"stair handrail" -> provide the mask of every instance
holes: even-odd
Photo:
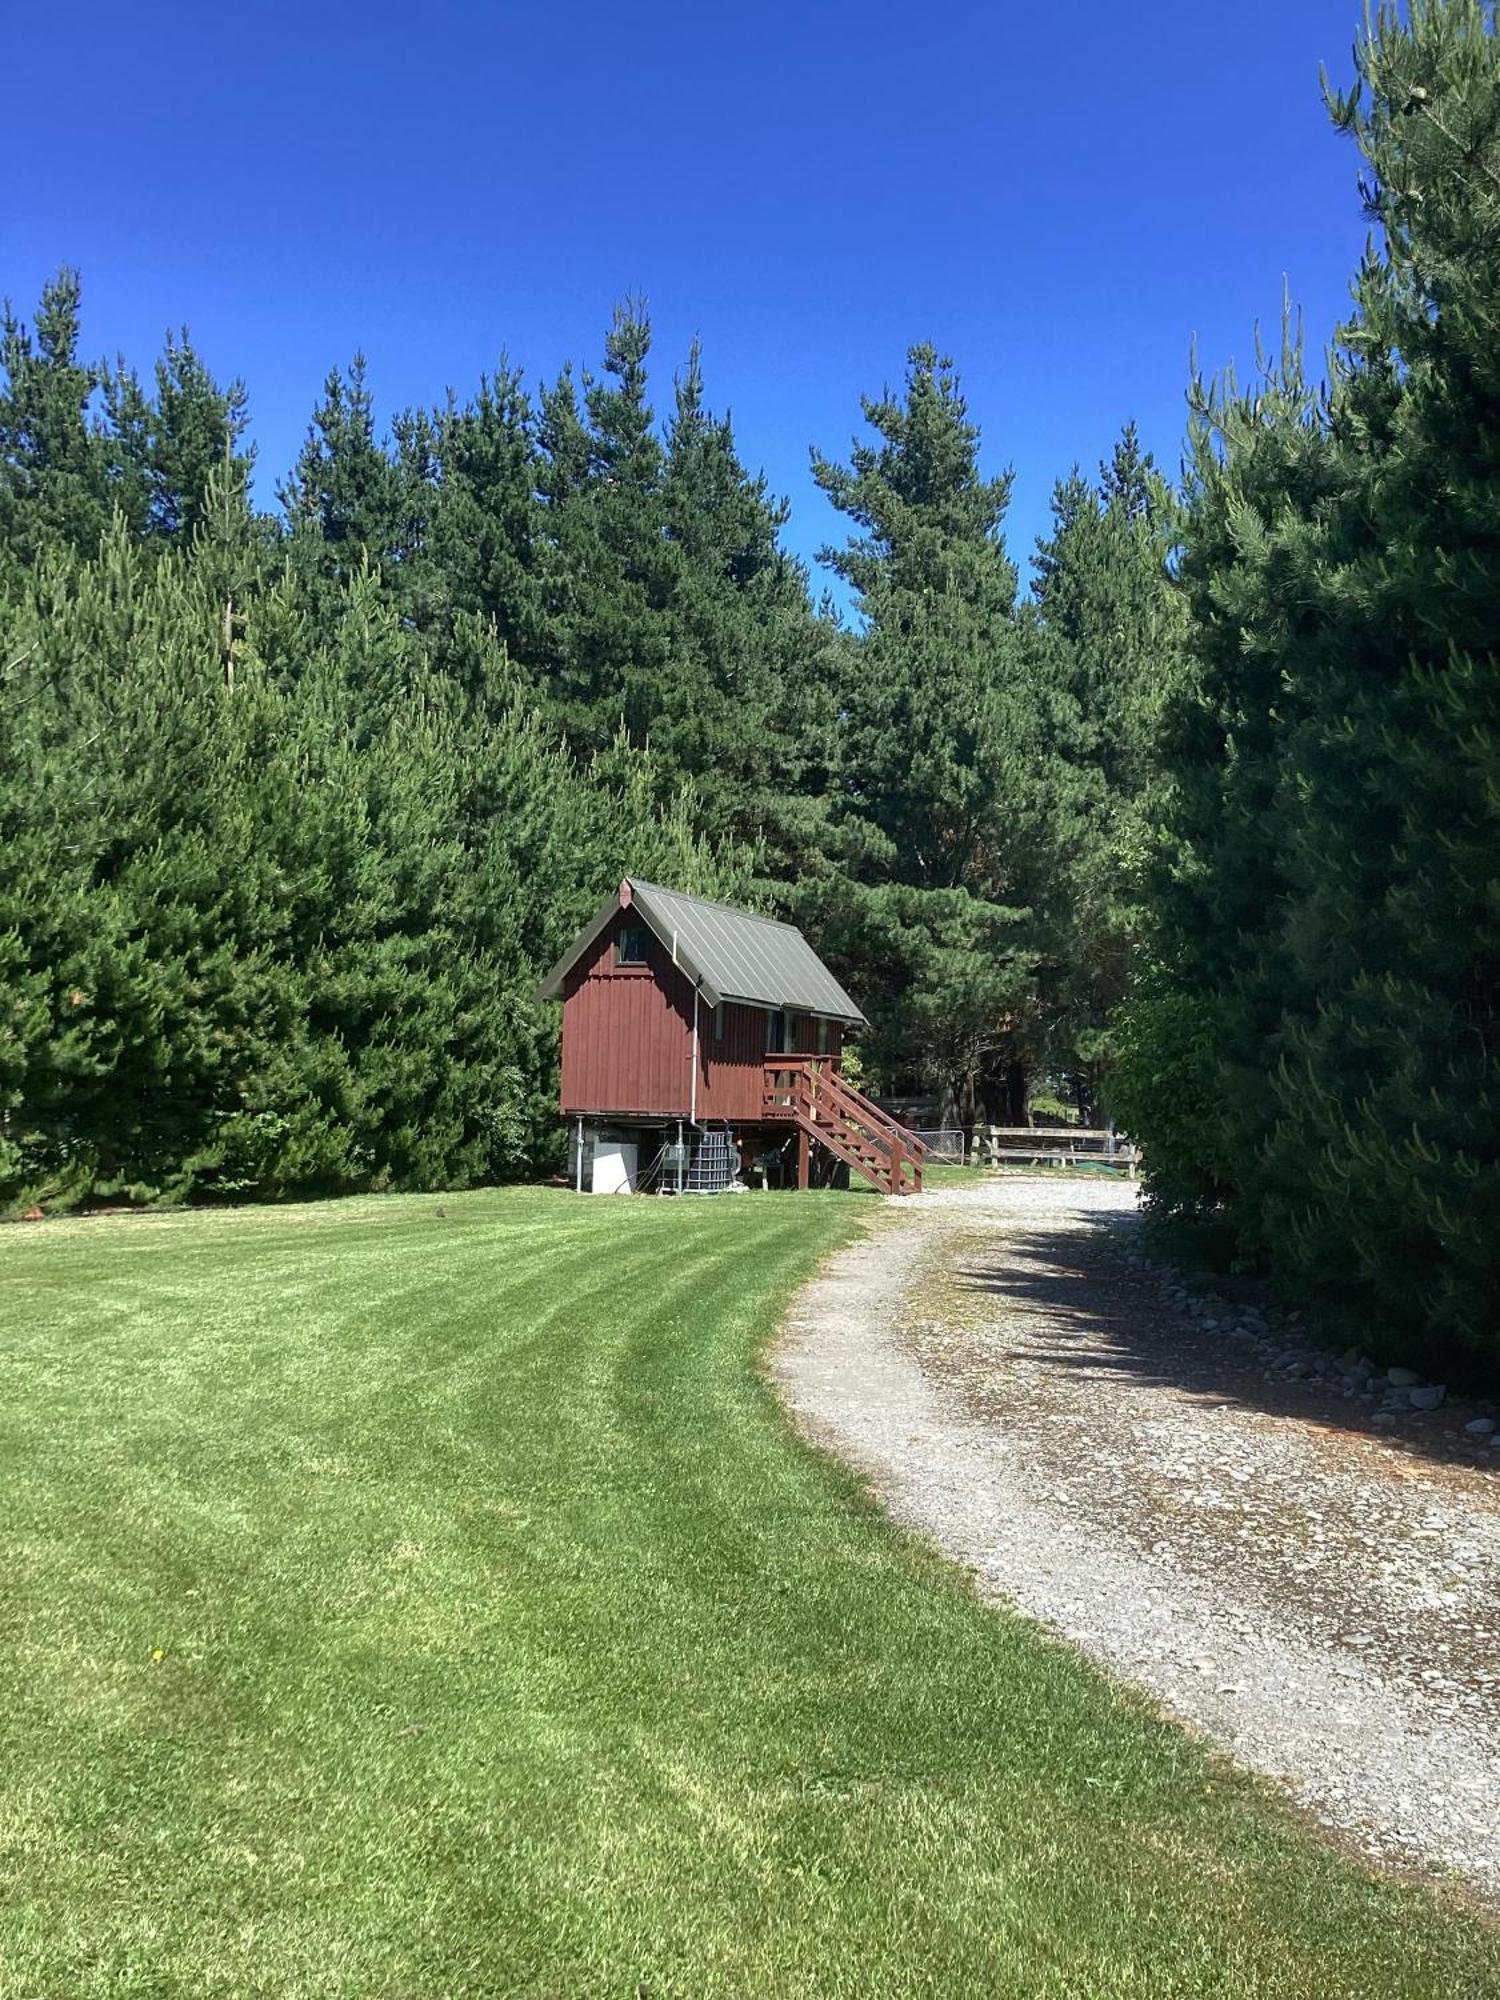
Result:
[[[864,1132],[872,1157],[863,1164],[850,1157],[850,1164],[859,1164],[866,1175],[890,1193],[903,1193],[907,1187],[906,1164],[910,1163],[912,1189],[921,1190],[926,1150],[903,1125],[844,1078],[840,1072],[834,1070],[815,1076],[807,1100],[815,1124],[819,1124],[813,1107],[821,1094],[836,1117]],[[821,1128],[826,1144],[835,1135],[841,1143],[836,1148],[848,1158],[856,1153],[835,1127]]]
[[[914,1155],[925,1160],[927,1149],[923,1142],[900,1121],[848,1080],[841,1072],[836,1069],[830,1072],[832,1086],[831,1095],[847,1098],[876,1130],[886,1137],[899,1137],[904,1148]]]
[[[799,1119],[829,1149],[887,1193],[921,1191],[927,1148],[914,1134],[842,1075],[833,1056],[767,1051],[762,1068],[762,1109],[775,1109]],[[863,1133],[867,1159],[838,1127],[837,1120]]]

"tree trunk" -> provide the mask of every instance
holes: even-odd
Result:
[[[975,1079],[972,1070],[961,1078],[952,1094],[956,1113],[963,1133],[964,1161],[970,1164],[974,1162],[976,1113]]]
[[[1005,1122],[1017,1125],[1025,1125],[1029,1119],[1029,1076],[1026,1066],[1018,1060],[1013,1060],[1006,1065],[1005,1078],[1006,1104],[1007,1114]]]

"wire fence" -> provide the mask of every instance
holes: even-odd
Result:
[[[963,1164],[965,1160],[965,1134],[961,1128],[939,1128],[935,1129],[912,1126],[910,1130],[926,1149],[929,1159],[948,1164]]]

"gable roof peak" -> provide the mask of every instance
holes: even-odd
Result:
[[[674,962],[713,1006],[726,1000],[823,1016],[857,1027],[867,1024],[859,1008],[795,926],[771,917],[627,876],[536,989],[538,999],[560,998],[564,980],[620,910],[628,909],[641,917],[673,957]]]

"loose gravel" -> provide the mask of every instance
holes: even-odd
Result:
[[[809,1433],[862,1469],[894,1515],[971,1568],[980,1591],[1043,1621],[1253,1769],[1280,1781],[1320,1819],[1386,1861],[1463,1874],[1484,1897],[1500,1904],[1500,1480],[1486,1444],[1455,1456],[1463,1412],[1430,1437],[1389,1438],[1362,1409],[1288,1369],[1286,1354],[1227,1341],[1137,1264],[1135,1191],[1120,1183],[1044,1178],[991,1180],[889,1204],[877,1228],[834,1259],[798,1298],[774,1360],[781,1390]]]

